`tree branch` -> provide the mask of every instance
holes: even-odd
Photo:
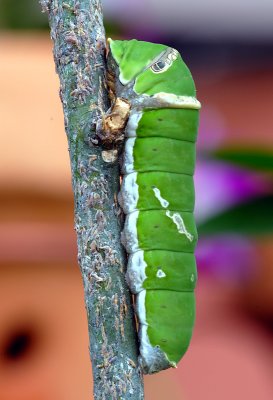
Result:
[[[94,123],[102,112],[109,108],[105,78],[106,74],[105,59],[105,36],[102,18],[101,0],[40,0],[43,10],[48,12],[52,38],[54,43],[54,57],[60,80],[60,94],[63,106],[66,133],[68,138],[75,206],[75,225],[78,243],[78,257],[83,278],[90,340],[90,351],[93,369],[95,399],[129,399],[136,400],[143,399],[143,386],[142,377],[137,362],[138,353],[136,332],[131,297],[124,279],[125,265],[125,255],[120,243],[120,233],[122,217],[117,201],[117,195],[119,188],[119,169],[116,151],[104,151],[98,144],[94,131],[95,127]]]

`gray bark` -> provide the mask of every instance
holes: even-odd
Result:
[[[75,226],[78,244],[78,257],[83,279],[90,341],[90,353],[92,361],[94,384],[94,396],[96,400],[123,399],[139,400],[144,398],[142,376],[138,364],[138,350],[135,323],[131,299],[124,277],[126,261],[124,251],[120,243],[120,233],[122,222],[122,215],[117,202],[117,195],[119,188],[119,170],[118,161],[113,152],[105,152],[98,144],[95,134],[95,122],[101,114],[109,108],[106,83],[105,50],[105,37],[100,0],[40,0],[43,10],[48,12],[51,35],[54,45],[54,56],[56,67],[60,80],[60,95],[63,106],[65,125],[68,140],[72,174],[72,180],[75,204]]]

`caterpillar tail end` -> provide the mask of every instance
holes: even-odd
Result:
[[[165,352],[163,352],[159,346],[152,346],[149,339],[147,335],[147,325],[140,325],[139,333],[140,343],[140,350],[139,363],[144,374],[153,374],[169,368],[175,368],[177,367],[176,363],[169,360]]]
[[[164,352],[163,352],[158,348],[153,348],[153,354],[149,354],[152,358],[152,360],[142,356],[141,354],[139,357],[139,364],[144,374],[153,374],[169,368],[177,368],[177,367],[176,363],[170,362],[166,356]]]

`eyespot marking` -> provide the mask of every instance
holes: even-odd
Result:
[[[159,55],[159,59],[154,62],[150,67],[151,71],[155,73],[162,73],[169,69],[174,61],[176,60],[179,54],[177,50],[170,48],[168,48],[160,57]]]

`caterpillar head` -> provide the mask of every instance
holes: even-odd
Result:
[[[195,86],[190,72],[186,65],[183,61],[178,51],[165,45],[157,44],[135,40],[123,41],[108,39],[110,50],[113,57],[119,68],[119,81],[124,85],[134,82],[134,91],[138,94],[142,94],[153,95],[160,92],[170,93],[182,96],[195,96]]]

